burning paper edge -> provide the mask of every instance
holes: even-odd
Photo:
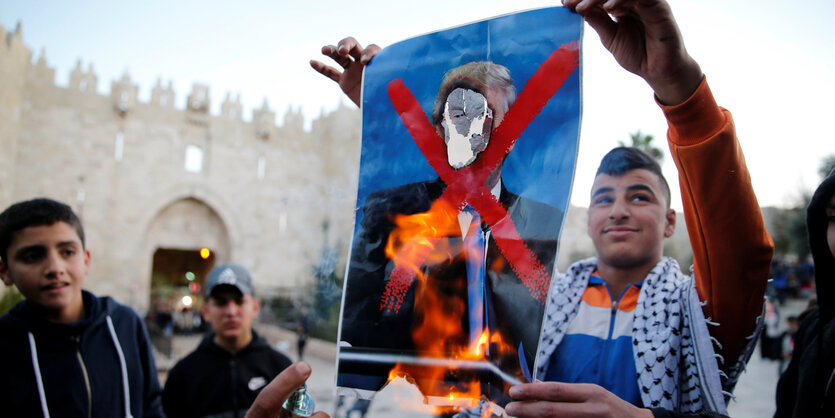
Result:
[[[503,371],[496,365],[488,361],[478,360],[461,360],[442,358],[423,357],[399,354],[367,353],[353,353],[340,351],[337,362],[355,362],[369,364],[411,365],[416,366],[441,367],[453,370],[467,369],[473,371],[479,371],[492,374],[511,386],[524,383],[513,376]],[[390,387],[401,387],[405,385],[414,390],[424,405],[435,407],[462,409],[476,407],[481,401],[496,402],[485,398],[483,393],[478,397],[467,396],[460,394],[447,396],[423,395],[414,380],[408,374],[388,379],[382,387],[375,391],[342,386],[337,386],[337,395],[373,400],[375,396]],[[341,348],[351,348],[346,344],[341,344]]]
[[[367,400],[373,400],[378,391],[368,390],[359,389],[340,386],[336,386],[336,392],[337,396],[344,396]]]
[[[341,352],[338,359],[341,360],[369,363],[398,364],[406,364],[410,365],[443,367],[449,369],[466,369],[489,372],[499,377],[505,382],[511,385],[519,385],[525,383],[517,379],[494,364],[488,361],[464,360],[460,360],[445,358],[422,357],[406,355],[373,353],[375,354]]]

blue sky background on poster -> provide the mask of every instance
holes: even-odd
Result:
[[[364,134],[358,203],[361,207],[368,193],[408,183],[436,178],[437,176],[417,147],[391,104],[387,91],[387,82],[400,77],[419,102],[429,119],[443,74],[450,69],[471,61],[488,60],[508,66],[518,93],[542,63],[559,45],[578,40],[581,20],[561,8],[550,8],[476,23],[403,41],[385,49],[367,69],[364,96]],[[571,183],[571,170],[576,154],[579,108],[579,67],[520,137],[504,166],[502,176],[509,190],[565,210]],[[518,37],[521,28],[540,28]],[[559,25],[543,25],[542,21],[562,21]],[[416,58],[423,56],[432,57],[426,61]],[[547,158],[556,155],[562,158]]]
[[[558,5],[555,0],[488,0],[451,2],[440,0],[394,3],[381,0],[294,2],[286,0],[246,0],[233,5],[213,0],[154,1],[133,3],[87,0],[64,2],[48,0],[0,0],[0,23],[9,31],[22,20],[24,41],[33,51],[35,60],[45,47],[48,64],[56,68],[56,83],[66,85],[69,72],[81,58],[85,69],[91,62],[99,78],[99,92],[109,92],[110,81],[119,79],[127,68],[140,89],[140,100],[147,101],[156,79],[173,82],[181,108],[193,82],[210,83],[213,109],[215,114],[227,91],[240,92],[246,119],[266,96],[281,120],[288,107],[300,107],[308,120],[347,102],[335,86],[308,68],[308,59],[319,58],[320,47],[349,35],[385,46],[417,35],[520,10]],[[788,205],[800,188],[812,189],[819,181],[817,170],[821,157],[834,152],[829,101],[835,96],[835,44],[835,1],[813,0],[802,3],[749,0],[670,0],[689,51],[701,65],[720,104],[732,111],[760,203],[764,205]],[[587,26],[584,34],[583,119],[577,169],[571,201],[585,206],[597,164],[606,151],[638,129],[662,139],[667,127],[644,81],[622,70],[602,47],[595,32]],[[674,193],[673,206],[681,208],[675,167],[667,157],[663,167]]]

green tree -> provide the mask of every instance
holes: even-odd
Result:
[[[663,162],[664,156],[664,152],[653,144],[654,135],[644,134],[640,130],[630,134],[630,143],[627,144],[623,141],[618,141],[620,146],[634,147],[640,149],[648,154],[660,164]]]
[[[804,260],[810,255],[810,249],[808,243],[808,236],[806,228],[806,208],[811,198],[811,193],[807,191],[803,191],[796,199],[793,205],[789,208],[779,213],[774,220],[774,232],[772,236],[775,246],[775,252],[778,254],[796,254],[799,260]]]
[[[313,269],[314,282],[310,288],[309,298],[312,302],[311,317],[311,336],[331,341],[335,341],[337,336],[338,324],[343,283],[343,278],[338,274],[336,269],[339,252],[338,247],[327,244],[328,221],[322,224],[324,242],[319,263]]]
[[[774,231],[772,235],[776,254],[796,254],[799,260],[806,260],[810,254],[806,224],[806,210],[812,195],[810,191],[802,191],[791,206],[791,207],[781,212],[774,220]],[[831,154],[821,159],[818,171],[822,181],[835,167],[835,154]]]
[[[24,298],[20,293],[15,286],[8,286],[3,293],[2,298],[0,298],[0,315],[3,315],[9,311],[16,304]]]

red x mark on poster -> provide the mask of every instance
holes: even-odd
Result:
[[[534,299],[545,304],[551,277],[536,256],[524,243],[508,213],[485,184],[487,178],[513,148],[515,141],[540,112],[550,98],[555,94],[577,67],[579,63],[579,50],[576,42],[572,42],[557,49],[543,62],[518,96],[513,106],[508,110],[502,123],[493,130],[488,147],[477,160],[469,166],[455,170],[447,162],[446,145],[422,110],[419,103],[400,79],[394,79],[388,85],[388,93],[391,101],[408,131],[428,162],[447,186],[441,196],[433,204],[430,210],[441,210],[442,205],[460,210],[466,203],[473,206],[489,226],[497,246]],[[388,279],[379,309],[397,313],[415,276],[414,270],[395,259],[395,267]],[[411,265],[421,265],[431,248],[442,237],[428,237],[430,245],[423,251],[417,251],[417,260],[411,260]]]

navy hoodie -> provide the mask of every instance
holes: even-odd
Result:
[[[215,334],[211,333],[205,336],[196,350],[178,362],[169,373],[164,389],[163,400],[165,412],[172,417],[182,418],[211,416],[228,418],[243,417],[248,409],[262,389],[276,376],[292,363],[288,358],[270,347],[266,340],[253,331],[253,340],[239,352],[232,354],[222,348],[213,341]]]
[[[835,261],[827,241],[827,228],[830,221],[826,218],[825,209],[835,192],[835,169],[817,189],[813,196],[807,209],[807,227],[811,252],[814,261],[816,288],[818,307],[804,318],[795,336],[795,343],[790,364],[778,382],[776,397],[777,406],[776,417],[835,417]]]
[[[162,417],[161,392],[146,328],[134,311],[107,297],[97,297],[86,291],[81,291],[87,317],[80,321],[68,324],[50,322],[38,315],[25,300],[16,305],[9,313],[0,318],[0,358],[3,363],[0,384],[0,415],[12,417],[44,417],[43,399],[50,417],[115,417],[122,416],[145,417]]]

